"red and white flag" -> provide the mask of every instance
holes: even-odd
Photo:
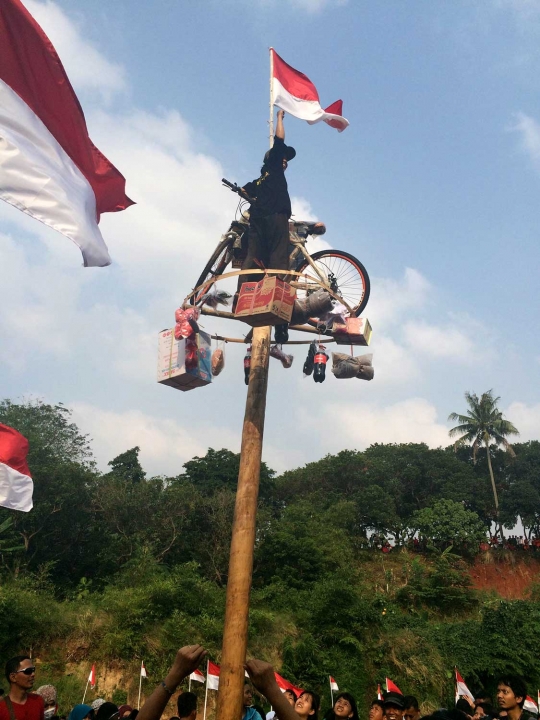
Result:
[[[27,456],[29,447],[28,440],[15,429],[0,423],[0,506],[15,510],[27,512],[33,508],[33,481],[27,463]]]
[[[141,663],[140,676],[143,678],[147,678],[147,674],[145,666],[143,660]]]
[[[219,690],[219,683],[220,667],[208,660],[207,673],[207,688],[211,690]]]
[[[197,682],[204,683],[206,679],[203,673],[197,669],[192,673],[190,674],[189,679]]]
[[[90,684],[91,688],[94,688],[96,683],[95,663],[94,665],[93,663],[88,679],[88,683]]]
[[[20,0],[1,0],[0,8],[0,198],[71,239],[81,250],[85,266],[105,266],[112,262],[98,226],[100,213],[123,210],[134,203],[125,195],[125,178],[93,144],[89,137],[83,112],[56,51],[47,36]]]
[[[331,676],[329,676],[330,686],[331,690],[334,691],[338,692],[339,690],[339,688],[335,679]]]
[[[300,119],[306,120],[310,125],[323,121],[341,132],[350,124],[342,115],[342,101],[338,100],[324,110],[321,106],[318,93],[316,88],[307,76],[288,65],[272,48],[270,51],[272,55],[272,103],[286,112]]]
[[[282,692],[284,692],[287,690],[291,690],[295,693],[297,697],[304,692],[303,690],[284,678],[275,671],[275,678],[278,685]]]
[[[394,682],[387,677],[386,678],[386,692],[395,692],[393,693],[403,694],[402,692]]]
[[[456,667],[455,669],[455,686],[456,684],[455,693],[455,699],[456,703],[463,696],[467,697],[474,703],[475,699],[473,695],[467,686],[465,682]]]
[[[523,706],[523,709],[528,712],[538,715],[538,710],[539,710],[538,706],[530,696],[527,696]]]

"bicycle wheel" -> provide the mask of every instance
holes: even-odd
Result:
[[[232,249],[233,241],[229,236],[220,242],[197,281],[195,287],[200,289],[190,298],[190,304],[197,304],[198,300],[209,290],[212,280],[217,276],[222,275],[232,258]]]
[[[311,258],[327,284],[338,296],[342,298],[355,315],[359,316],[366,306],[370,296],[370,282],[368,274],[362,263],[350,254],[339,250],[324,250],[313,254]],[[308,262],[304,259],[297,271],[304,273],[313,282],[320,282],[320,278]],[[298,298],[305,294],[306,290],[298,290]]]

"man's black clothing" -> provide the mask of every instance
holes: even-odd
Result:
[[[265,161],[258,179],[248,183],[244,187],[247,194],[257,200],[250,206],[250,223],[248,235],[248,253],[242,265],[242,269],[249,269],[257,267],[255,260],[259,260],[266,268],[288,270],[289,246],[289,235],[288,220],[291,215],[291,205],[283,163],[287,150],[283,139],[275,137],[274,144],[265,157]],[[239,277],[239,285],[244,282],[261,280],[261,275],[247,275]]]

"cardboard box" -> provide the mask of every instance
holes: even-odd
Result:
[[[287,283],[280,280],[274,276],[266,276],[261,281],[244,283],[241,288],[236,308],[235,316],[241,319],[253,327],[282,324],[290,322],[297,292]]]
[[[368,346],[372,335],[372,328],[367,318],[360,318],[348,317],[345,324],[341,324],[334,323],[332,333],[337,344],[340,345],[355,345]]]
[[[183,391],[206,385],[212,382],[211,367],[211,339],[209,335],[201,331],[188,338],[183,338],[179,340],[174,339],[174,329],[166,330],[159,333],[157,379],[159,383],[171,386]],[[188,361],[186,366],[186,356]]]

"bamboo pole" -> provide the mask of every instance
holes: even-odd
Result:
[[[240,465],[231,543],[219,689],[217,703],[217,720],[237,720],[242,717],[242,708],[244,677],[244,664],[246,656],[249,612],[249,603],[252,575],[260,471],[266,401],[271,327],[254,328],[251,355],[251,366],[243,428]]]

